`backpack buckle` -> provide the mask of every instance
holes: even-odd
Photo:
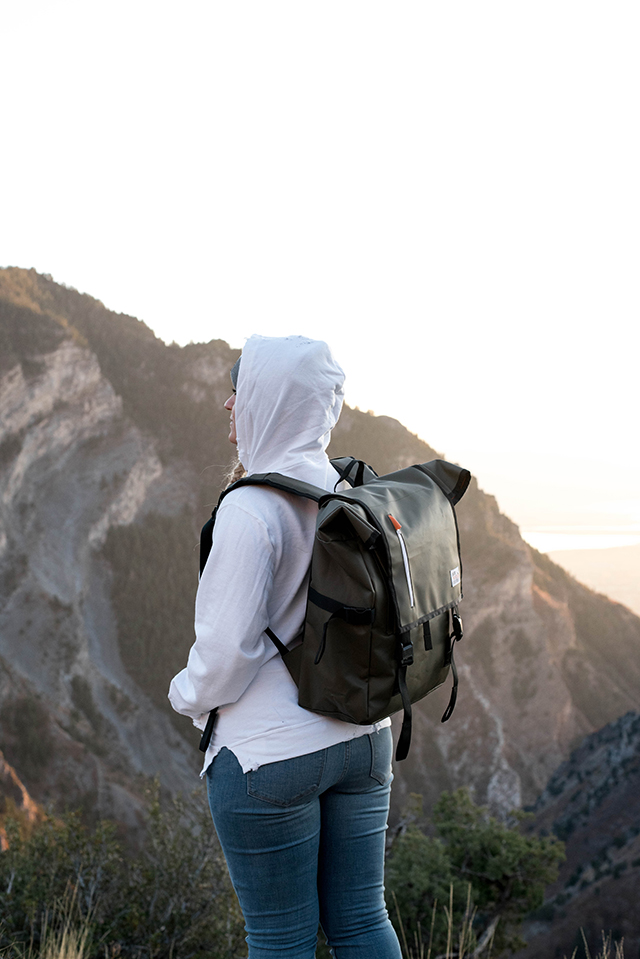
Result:
[[[463,637],[463,626],[461,618],[457,608],[451,612],[452,620],[452,630],[453,628],[452,638],[455,638],[455,641],[460,641]]]
[[[407,666],[412,665],[414,660],[413,655],[413,648],[411,640],[408,638],[404,641],[400,639],[400,645],[399,666]]]

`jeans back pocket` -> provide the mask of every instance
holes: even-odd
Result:
[[[326,762],[326,750],[320,750],[309,754],[263,765],[247,773],[247,795],[262,801],[284,807],[303,803],[316,793],[319,789]]]

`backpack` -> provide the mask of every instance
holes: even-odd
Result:
[[[444,683],[451,670],[454,685],[442,722],[449,720],[457,699],[458,678],[453,655],[454,642],[462,639],[462,623],[457,606],[462,597],[462,567],[455,507],[469,485],[471,475],[467,470],[439,459],[378,477],[364,462],[348,457],[330,460],[340,475],[333,493],[277,473],[255,474],[242,478],[222,492],[216,508],[202,530],[200,546],[200,573],[210,552],[216,511],[223,499],[241,486],[262,485],[316,501],[318,508],[305,619],[298,644],[288,649],[268,627],[265,631],[278,650],[298,688],[298,705],[314,712],[356,724],[372,724],[402,710],[404,714],[395,760],[405,759],[411,740],[411,705]],[[218,709],[211,711],[199,748],[207,751]],[[340,481],[346,480],[351,488],[337,491]]]

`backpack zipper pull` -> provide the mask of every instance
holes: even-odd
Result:
[[[396,532],[399,541],[410,599],[410,607],[414,608],[414,595],[410,568],[408,554],[404,537],[401,531],[401,525],[391,514],[387,514],[392,523]]]

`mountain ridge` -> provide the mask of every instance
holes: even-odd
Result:
[[[0,269],[0,401],[3,415],[0,448],[0,743],[22,777],[16,703],[37,703],[57,758],[23,775],[36,800],[55,801],[62,795],[98,813],[134,821],[143,781],[160,771],[167,789],[188,790],[197,780],[197,737],[187,721],[167,710],[166,691],[171,674],[184,663],[192,638],[192,606],[197,578],[197,531],[211,510],[230,460],[224,400],[228,393],[228,371],[239,353],[220,340],[180,347],[162,343],[140,320],[106,310],[102,304],[31,270]],[[443,788],[470,785],[476,798],[500,814],[537,798],[551,774],[584,737],[640,705],[640,618],[589,590],[523,541],[516,526],[473,481],[458,508],[464,572],[465,638],[457,651],[461,683],[458,705],[449,724],[439,723],[450,690],[446,687],[415,707],[414,740],[408,760],[396,767],[392,806],[396,817],[412,791],[424,794],[427,809]],[[330,453],[365,458],[380,474],[438,457],[436,452],[397,421],[347,408],[333,434]]]

